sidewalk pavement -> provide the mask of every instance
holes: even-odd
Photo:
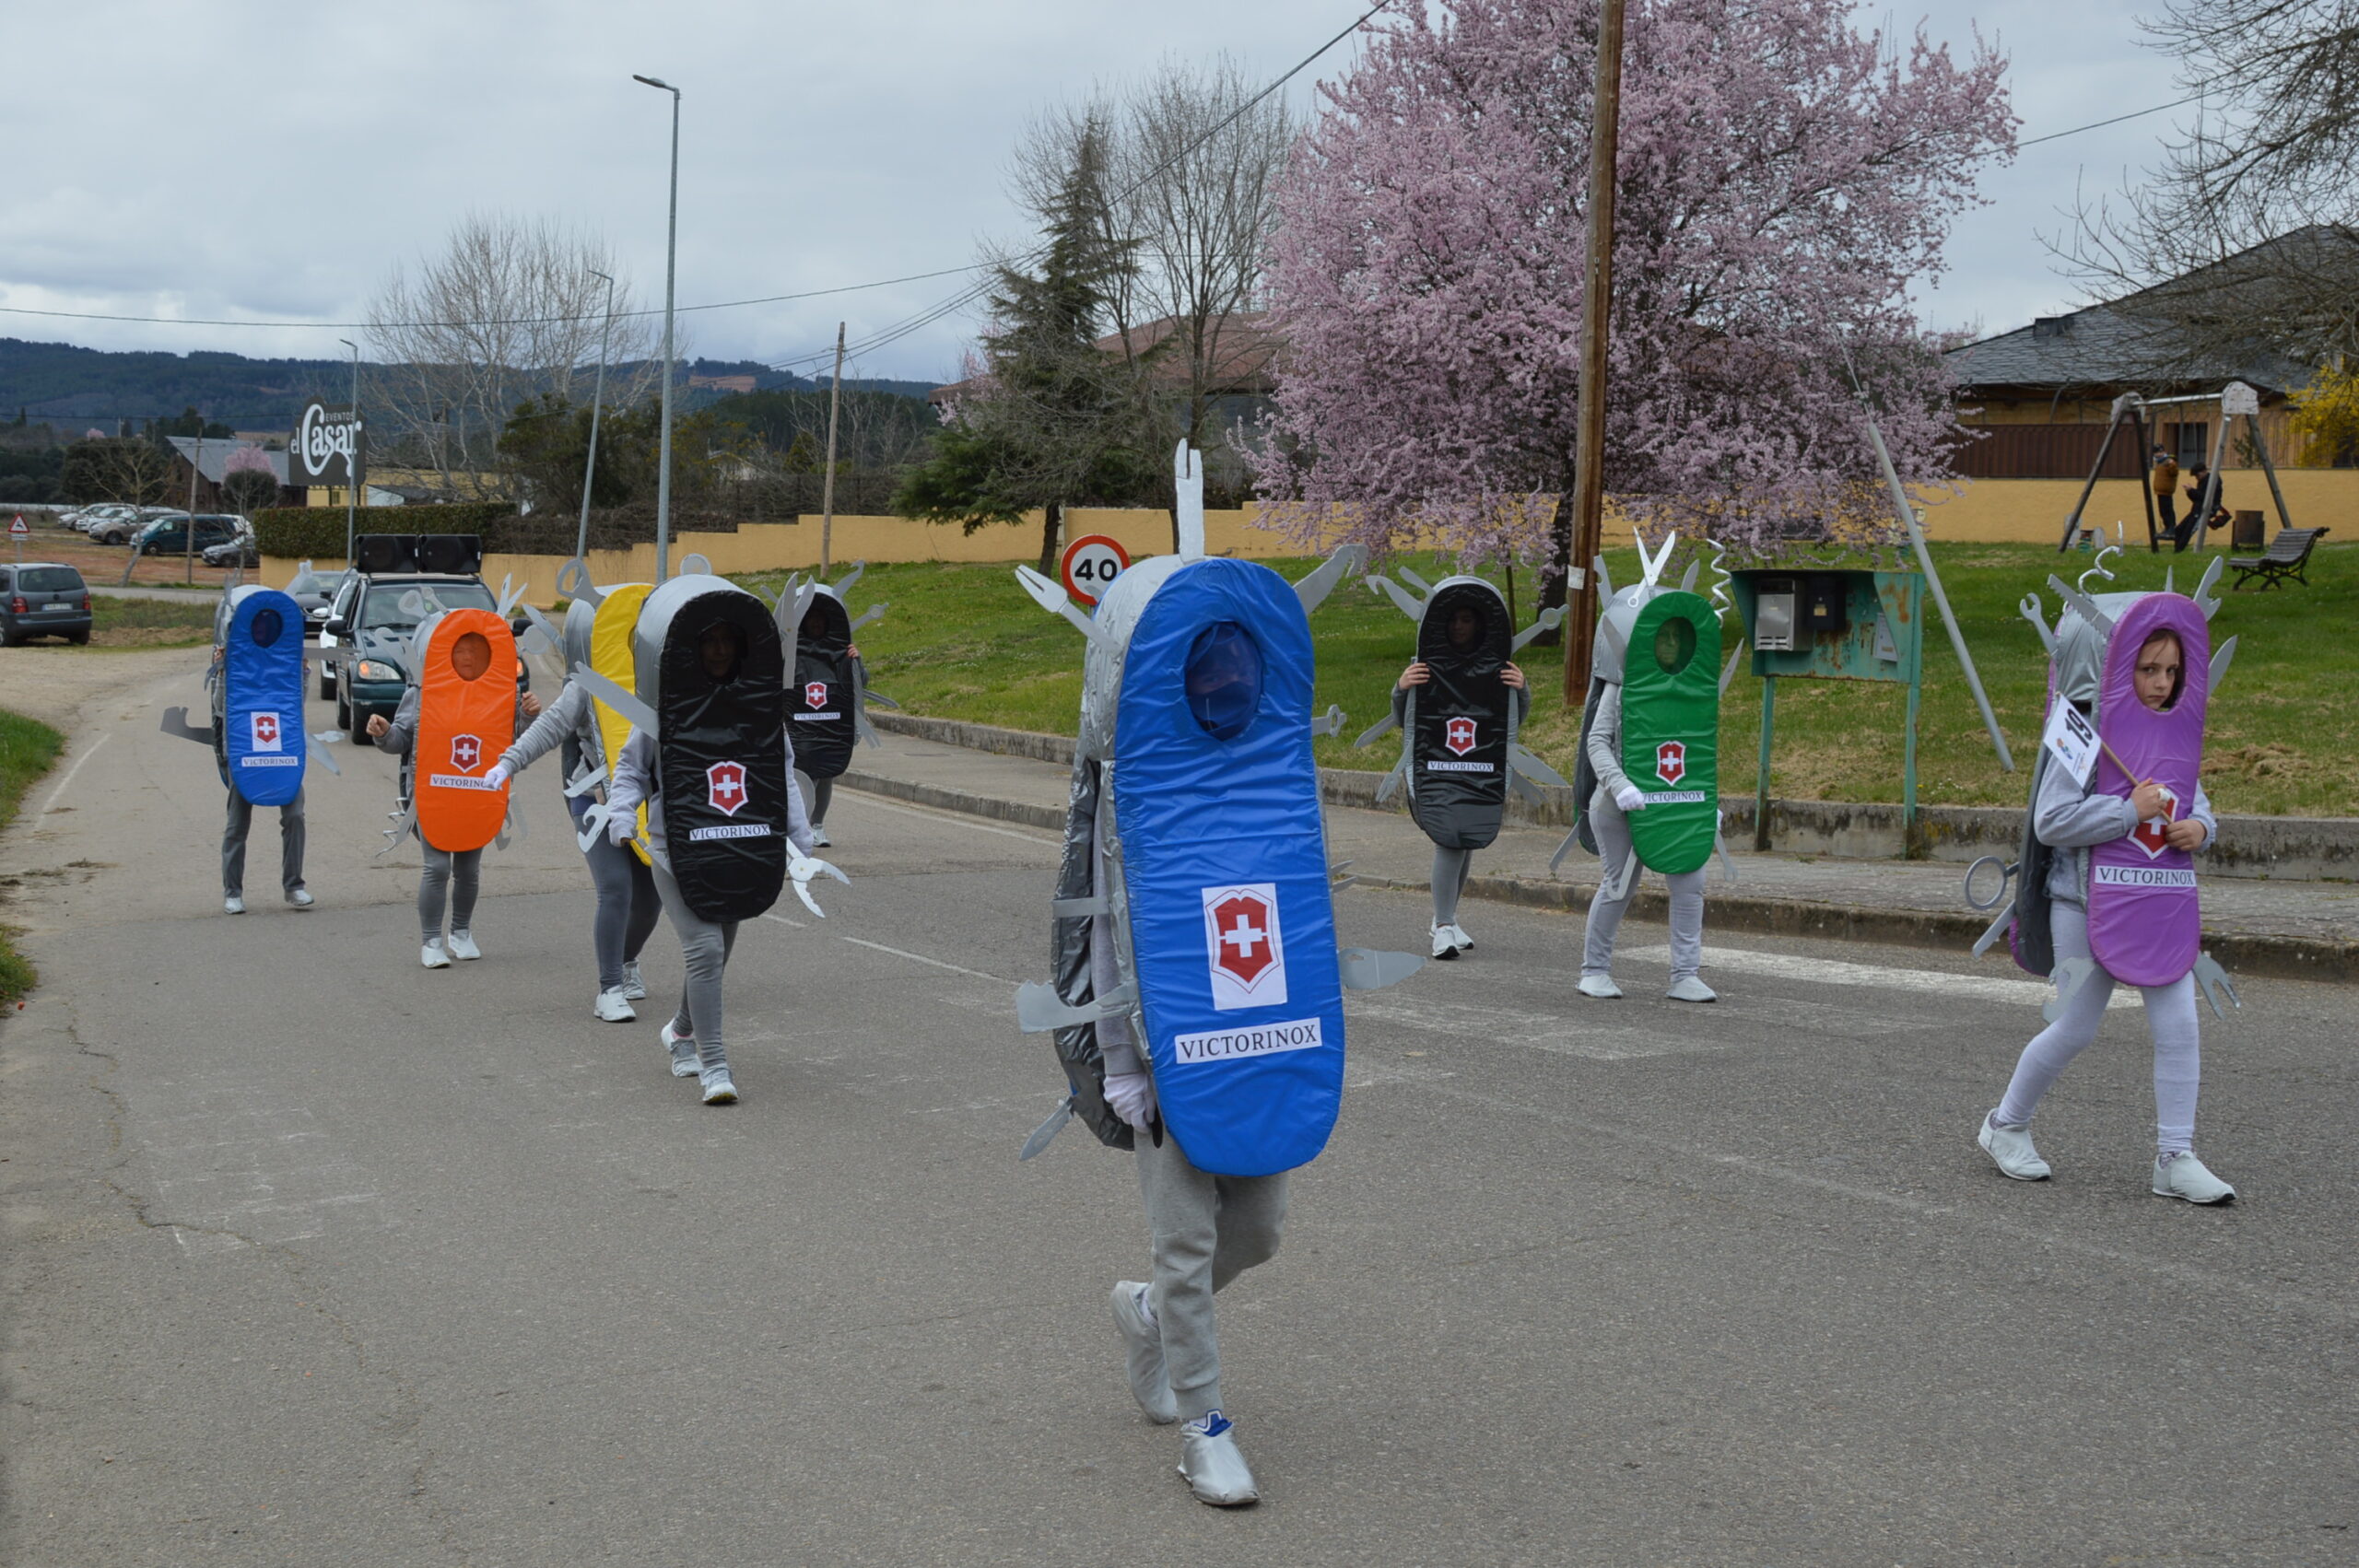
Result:
[[[1738,880],[1731,885],[1716,860],[1708,889],[1707,930],[1898,943],[1966,952],[1996,915],[1976,913],[1963,901],[1961,867],[1954,864],[1740,852],[1731,845]],[[2206,949],[2233,973],[2359,983],[2359,884],[2214,878],[2202,886]],[[861,746],[840,785],[922,805],[1062,833],[1071,769],[1058,763],[957,746],[904,734],[887,734],[882,746]],[[1597,860],[1576,847],[1553,876],[1548,864],[1564,835],[1556,829],[1508,825],[1491,848],[1478,852],[1467,896],[1584,911],[1596,885]],[[1432,845],[1402,809],[1370,810],[1329,804],[1326,811],[1331,855],[1365,883],[1417,890],[1429,886]],[[1659,923],[1668,916],[1661,879],[1643,875],[1630,918]],[[1985,960],[2004,964],[2003,944]]]

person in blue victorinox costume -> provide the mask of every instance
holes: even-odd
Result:
[[[1341,989],[1391,983],[1419,966],[1417,956],[1338,950],[1312,738],[1339,729],[1341,713],[1311,718],[1313,657],[1307,615],[1357,557],[1341,554],[1297,587],[1253,562],[1203,558],[1200,467],[1181,447],[1180,554],[1145,560],[1117,579],[1089,619],[1039,573],[1018,569],[1029,592],[1087,632],[1082,720],[1055,912],[1055,984],[1024,987],[1017,1008],[1026,1030],[1055,1033],[1071,1094],[1026,1147],[1027,1159],[1076,1116],[1107,1145],[1135,1150],[1153,1249],[1152,1279],[1115,1285],[1112,1310],[1128,1355],[1130,1389],[1152,1422],[1183,1423],[1180,1471],[1199,1500],[1225,1507],[1255,1502],[1260,1493],[1224,1409],[1213,1305],[1215,1293],[1278,1250],[1290,1171],[1318,1156],[1336,1120],[1344,1068]]]

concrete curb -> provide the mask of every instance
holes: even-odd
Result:
[[[2220,845],[2205,856],[2206,875],[2303,881],[2359,879],[2359,818],[2316,818],[2223,815]],[[1901,808],[1895,804],[1773,800],[1770,803],[1771,844],[1778,852],[1859,860],[1904,859]],[[1989,853],[2013,859],[2019,848],[2025,813],[2020,808],[1926,806],[1919,817],[1921,858],[1963,864]],[[969,749],[1070,766],[1074,743],[1070,738],[973,723],[880,711],[870,716],[879,730]],[[1375,799],[1383,773],[1321,767],[1321,797],[1331,804],[1405,813],[1402,801],[1380,806]],[[1543,786],[1538,807],[1510,794],[1504,816],[1509,824],[1569,829],[1573,820],[1572,790]],[[1751,796],[1723,796],[1724,835],[1732,847],[1748,842],[1755,832],[1755,802]]]
[[[1964,953],[1986,928],[1989,916],[1958,912],[1841,905],[1802,899],[1761,897],[1715,889],[1709,895],[1708,923],[1713,930],[1798,938],[1905,945]],[[2334,942],[2301,938],[2206,931],[2205,949],[2235,976],[2288,978],[2346,984],[2359,982],[2359,942]],[[1060,809],[850,771],[837,780],[847,788],[918,805],[1062,834],[1065,815]],[[1477,875],[1469,879],[1466,894],[1482,899],[1569,913],[1586,912],[1595,883]],[[1645,923],[1668,922],[1667,891],[1643,882],[1633,896],[1630,914]],[[1425,893],[1427,882],[1363,877],[1360,885]]]

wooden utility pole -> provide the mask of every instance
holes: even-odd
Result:
[[[832,381],[823,495],[823,529],[820,576],[824,578],[829,569],[834,492],[837,460],[838,419],[839,410],[841,375],[845,348],[845,322],[839,322]]]
[[[1602,460],[1612,279],[1624,0],[1603,0],[1594,79],[1588,252],[1577,420],[1577,436],[1565,648],[1563,699],[1567,708],[1579,709],[1587,697],[1598,604],[1593,561],[1602,546]]]

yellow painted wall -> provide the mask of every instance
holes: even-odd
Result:
[[[2058,543],[2084,481],[2058,479],[1987,479],[1963,482],[1963,494],[1937,491],[1921,493],[1929,539],[1950,543]],[[2279,469],[2278,475],[2294,527],[2332,527],[2338,538],[2359,533],[2359,469]],[[2120,521],[2126,537],[2144,541],[2143,480],[2100,480],[2081,516],[2084,526],[2110,529]],[[2279,521],[2265,473],[2254,468],[2222,470],[2223,503],[2229,510],[2259,509],[2272,532]],[[2215,532],[2213,544],[2225,549],[2228,540]]]

